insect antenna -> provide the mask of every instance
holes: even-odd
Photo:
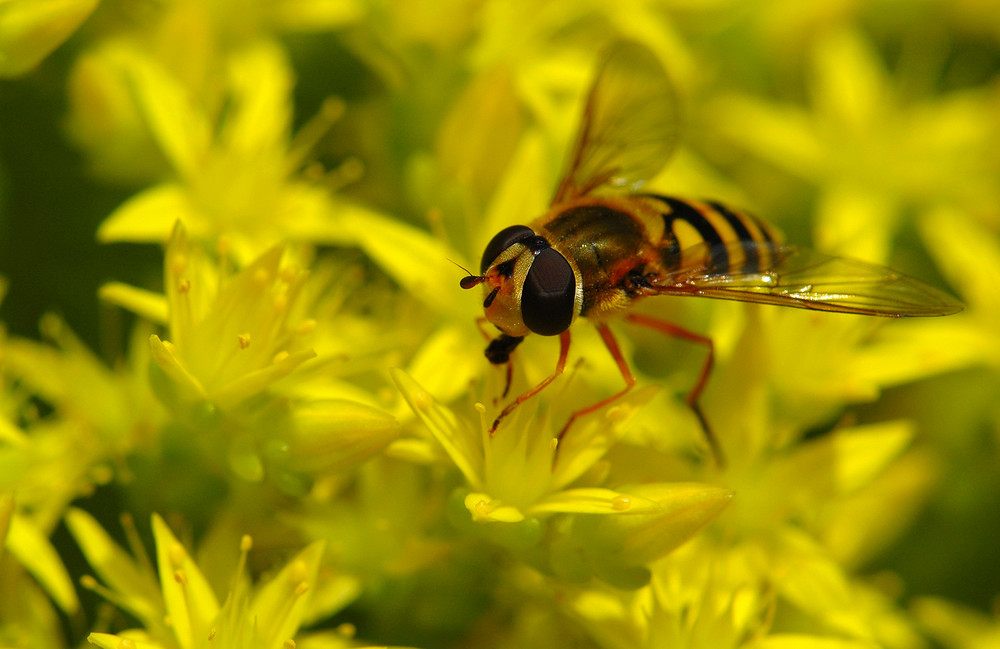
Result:
[[[486,277],[482,275],[475,275],[461,264],[449,259],[449,261],[468,274],[468,275],[460,280],[460,286],[464,289],[470,289],[484,282]]]

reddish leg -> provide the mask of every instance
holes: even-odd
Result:
[[[686,403],[696,416],[698,420],[717,464],[721,469],[725,464],[725,457],[717,439],[714,435],[698,402],[700,396],[705,387],[714,363],[714,345],[711,339],[668,322],[640,314],[632,314],[627,315],[627,320],[633,323],[651,328],[670,336],[679,338],[703,345],[707,348],[707,356],[697,381],[686,397]],[[621,366],[620,356],[615,356]],[[611,353],[615,355],[616,349]]]
[[[570,428],[577,418],[595,411],[609,404],[627,394],[637,382],[631,372],[609,327],[602,323],[596,323],[596,327],[603,341],[617,364],[626,384],[625,388],[618,392],[589,406],[574,412],[557,436],[557,449]]]
[[[564,371],[568,354],[570,342],[570,335],[568,330],[560,333],[560,354],[554,372],[537,385],[519,396],[504,408],[494,421],[489,432],[490,436],[494,435],[502,419],[508,415],[518,406],[535,395],[547,386]]]
[[[487,332],[484,326],[489,322],[487,318],[483,317],[476,318],[476,327],[487,341],[491,341],[494,336]]]

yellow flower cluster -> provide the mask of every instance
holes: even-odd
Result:
[[[0,303],[10,331],[0,327],[0,647],[30,647],[330,649],[363,646],[825,649],[1000,647],[1000,572],[994,558],[1000,483],[1000,188],[999,9],[987,1],[838,2],[629,0],[538,3],[521,0],[162,0],[0,0],[0,273]],[[682,142],[669,169],[649,182],[658,192],[723,200],[771,218],[792,242],[896,267],[958,293],[967,308],[961,315],[903,322],[707,300],[650,299],[635,309],[711,337],[716,363],[700,403],[727,461],[716,463],[683,396],[697,380],[704,348],[612,321],[638,387],[559,432],[574,413],[621,390],[621,372],[593,327],[575,323],[566,372],[490,430],[504,406],[551,374],[559,349],[551,338],[529,336],[500,368],[485,360],[481,302],[458,287],[494,233],[544,213],[559,179],[603,44],[638,41],[667,67],[680,99]],[[48,308],[34,337],[17,314]]]

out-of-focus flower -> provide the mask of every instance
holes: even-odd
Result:
[[[134,100],[141,120],[172,169],[173,178],[137,194],[107,218],[97,233],[100,241],[166,241],[176,220],[182,221],[196,239],[208,242],[224,236],[237,259],[245,263],[282,239],[316,244],[351,241],[337,225],[351,213],[351,206],[333,201],[328,186],[297,176],[316,141],[342,112],[343,104],[330,99],[313,122],[300,130],[298,139],[290,141],[292,74],[283,51],[272,43],[262,42],[234,53],[225,60],[224,93],[220,106],[209,106],[198,100],[156,61],[135,50],[112,59],[122,64],[132,96],[122,99]],[[355,163],[320,179],[336,185],[338,172],[352,177],[358,170]]]
[[[968,90],[910,101],[899,86],[906,80],[891,78],[870,41],[857,29],[845,28],[822,36],[812,48],[808,84],[813,104],[809,109],[792,105],[782,105],[747,96],[725,96],[715,101],[713,122],[732,140],[756,155],[819,189],[815,242],[819,249],[876,261],[885,261],[905,210],[946,202],[976,208],[997,203],[994,161],[979,143],[994,136],[993,110],[984,93]]]
[[[929,631],[931,636],[943,647],[950,649],[1000,649],[1000,621],[994,611],[994,616],[989,616],[961,605],[939,598],[919,598],[913,605],[913,613],[919,623]]]
[[[66,645],[59,628],[54,602],[65,615],[79,614],[79,603],[72,581],[57,551],[47,538],[48,530],[42,530],[23,506],[19,507],[14,493],[6,485],[0,488],[0,563],[3,567],[3,577],[0,584],[0,643],[11,646],[29,646],[33,643],[44,642],[47,647],[58,648]],[[7,433],[11,432],[9,423],[0,418],[0,438],[6,443],[13,441]]]
[[[69,38],[97,6],[97,0],[6,0],[0,4],[0,77],[18,76],[31,70],[53,50]]]

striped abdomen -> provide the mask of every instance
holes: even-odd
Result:
[[[713,274],[734,274],[764,272],[774,264],[773,245],[779,242],[778,234],[764,222],[746,213],[734,210],[714,201],[689,201],[657,195],[648,196],[664,204],[662,214],[666,227],[662,251],[663,261],[666,271],[689,268],[703,268]]]

